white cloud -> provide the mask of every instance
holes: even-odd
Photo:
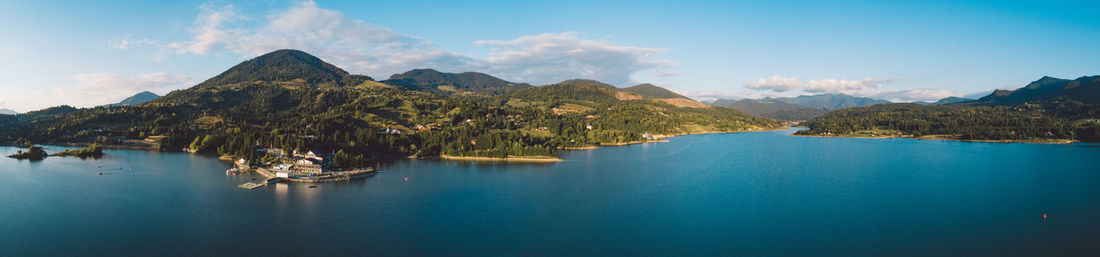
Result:
[[[132,35],[128,34],[120,38],[115,40],[108,40],[108,44],[112,47],[121,50],[126,50],[136,46],[145,45],[156,45],[156,42],[148,39],[131,39]]]
[[[777,92],[782,92],[797,89],[802,87],[803,83],[796,78],[792,77],[783,77],[776,75],[769,78],[762,78],[755,82],[748,82],[745,87],[753,89],[769,90]]]
[[[869,90],[877,89],[880,85],[899,80],[898,78],[877,79],[875,78],[864,78],[866,79],[853,81],[847,80],[830,79],[820,80],[812,80],[807,83],[803,91],[814,93],[833,93],[856,94]]]
[[[631,75],[643,71],[654,71],[656,76],[671,76],[676,75],[662,69],[676,65],[673,61],[655,58],[663,49],[624,46],[581,38],[575,33],[544,34],[520,37],[510,41],[485,40],[475,41],[476,45],[491,47],[487,58],[451,52],[437,47],[424,39],[394,32],[388,28],[346,17],[341,12],[320,8],[312,0],[298,4],[284,11],[272,13],[257,27],[236,26],[236,21],[244,20],[232,5],[217,7],[207,4],[201,6],[190,40],[165,44],[176,53],[202,55],[223,50],[249,57],[280,49],[299,49],[313,54],[355,73],[384,76],[416,68],[432,68],[447,71],[482,71],[511,80],[540,84],[575,78],[590,78],[621,85],[631,82]]]
[[[134,76],[125,76],[109,73],[86,73],[74,75],[73,79],[77,82],[74,86],[55,88],[43,93],[56,98],[61,102],[77,106],[91,106],[112,103],[142,91],[152,91],[161,95],[173,89],[177,89],[190,84],[190,79],[185,76],[173,75],[165,73],[153,73]]]
[[[191,29],[194,34],[190,41],[177,42],[168,44],[168,47],[176,49],[178,53],[204,54],[208,52],[216,45],[225,43],[232,38],[236,38],[240,32],[236,30],[228,30],[223,28],[224,25],[240,18],[233,5],[228,5],[219,9],[211,4],[207,3],[200,6],[200,12],[195,22],[195,27]]]
[[[887,91],[873,94],[871,97],[888,100],[896,102],[925,101],[935,101],[944,98],[957,95],[949,90],[921,88],[923,89],[906,89],[891,91]]]
[[[525,36],[509,41],[483,40],[474,42],[478,45],[494,47],[488,58],[483,59],[489,72],[521,81],[527,81],[539,83],[549,83],[571,78],[590,78],[617,85],[624,85],[631,82],[630,76],[638,71],[660,69],[675,66],[674,61],[654,59],[654,56],[664,51],[663,49],[623,46],[619,46],[604,42],[582,39],[575,33],[565,33]],[[669,75],[666,71],[663,75]]]

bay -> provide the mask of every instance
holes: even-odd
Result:
[[[669,142],[563,152],[564,162],[552,164],[483,163],[407,159],[383,165],[383,173],[358,181],[324,184],[281,184],[243,191],[235,186],[260,177],[224,175],[230,164],[211,157],[188,154],[108,149],[102,159],[50,157],[41,162],[0,158],[0,255],[157,255],[376,255],[395,256],[452,255],[475,256],[526,255],[782,255],[1084,255],[1100,253],[1100,181],[1100,147],[1093,144],[1040,144],[986,143],[901,139],[820,138],[789,136],[793,131],[692,135],[671,138]],[[0,146],[0,155],[13,154],[18,148]]]

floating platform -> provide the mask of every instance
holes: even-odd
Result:
[[[238,187],[243,189],[247,189],[249,190],[265,186],[267,184],[265,183],[259,183],[247,182],[245,183],[238,186]]]

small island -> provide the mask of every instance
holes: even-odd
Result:
[[[41,146],[30,146],[26,152],[19,150],[16,154],[10,155],[8,157],[17,159],[21,160],[25,159],[34,160],[41,160],[48,156],[48,155]]]
[[[50,154],[50,156],[73,156],[81,158],[89,158],[87,157],[98,158],[103,156],[102,150],[103,148],[101,144],[97,142],[98,143],[93,143],[84,149],[74,150],[65,150],[58,153]]]

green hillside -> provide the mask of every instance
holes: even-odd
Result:
[[[299,51],[281,50],[252,59],[194,87],[175,91],[148,103],[136,106],[110,106],[82,109],[60,107],[14,116],[0,116],[0,126],[13,128],[0,131],[0,142],[60,143],[104,141],[112,144],[144,139],[158,142],[160,150],[230,155],[253,159],[257,147],[304,151],[315,150],[333,152],[336,157],[335,167],[361,166],[380,159],[439,155],[496,157],[519,156],[554,156],[560,148],[624,143],[645,140],[643,134],[672,135],[685,133],[750,131],[779,127],[775,120],[754,117],[739,111],[718,107],[696,108],[680,107],[656,101],[621,99],[625,92],[595,81],[571,80],[558,84],[520,89],[503,94],[450,95],[381,84],[365,76],[349,75],[342,70]],[[496,81],[475,79],[465,88],[489,88]]]

